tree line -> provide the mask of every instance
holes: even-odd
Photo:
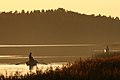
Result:
[[[86,16],[99,17],[112,19],[116,20],[120,20],[119,17],[112,17],[111,15],[107,17],[107,16],[99,14],[100,15],[90,14],[92,15],[83,14],[76,12],[70,10],[70,11],[63,8],[59,8],[57,9],[50,9],[46,10],[42,9],[43,10],[37,10],[29,11],[21,10],[20,12],[16,10],[14,11],[4,12],[0,12],[0,15],[32,15],[30,14],[35,15],[45,14],[50,13],[48,14],[53,13],[63,13],[66,14],[64,13],[72,14],[77,15],[75,14],[79,15]]]

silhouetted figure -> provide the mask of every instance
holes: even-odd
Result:
[[[106,53],[109,53],[109,49],[108,44],[105,50],[104,48],[104,52]]]
[[[32,55],[31,51],[29,55],[29,60],[32,61],[34,60],[32,56]]]
[[[39,68],[37,66],[38,62],[38,61],[37,61],[32,57],[32,53],[30,51],[29,57],[29,61],[25,62],[23,62],[15,64],[16,65],[17,65],[21,64],[26,63],[27,66],[29,66],[30,73],[31,71],[35,65],[37,70]],[[38,63],[48,65],[46,64],[48,63],[40,62]]]
[[[37,66],[38,61],[34,60],[33,56],[32,58],[32,53],[30,52],[29,56],[29,60],[30,61],[26,62],[27,66],[29,66],[29,70],[31,71],[34,66]]]
[[[106,52],[109,53],[109,48],[107,44]]]

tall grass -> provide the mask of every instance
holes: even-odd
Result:
[[[70,64],[65,65],[61,68],[57,68],[54,70],[53,71],[52,67],[48,69],[44,72],[40,71],[42,70],[37,70],[36,73],[23,75],[18,75],[10,76],[6,78],[2,75],[0,77],[2,80],[120,80],[120,56],[115,57],[97,58],[88,59],[84,60],[80,58],[80,60],[75,61],[72,65]]]

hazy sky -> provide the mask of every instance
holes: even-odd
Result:
[[[76,11],[82,13],[90,14],[94,14],[95,12],[96,16],[98,14],[111,15],[117,17],[115,16],[119,16],[120,18],[120,0],[0,0],[0,11],[6,11],[15,10],[19,10],[23,9],[28,10],[41,9],[39,10],[44,9],[58,9],[56,8],[60,7],[70,10]]]

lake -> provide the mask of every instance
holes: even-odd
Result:
[[[29,73],[29,67],[25,64],[28,60],[28,56],[30,52],[33,52],[33,55],[34,59],[38,61],[39,62],[43,63],[47,63],[47,65],[42,64],[38,64],[38,69],[44,70],[43,71],[52,66],[54,68],[60,66],[58,67],[62,67],[63,64],[66,64],[70,62],[71,63],[75,61],[75,60],[79,60],[80,58],[80,57],[84,59],[90,57],[91,54],[89,53],[92,53],[92,47],[91,49],[92,44],[65,44],[67,45],[63,44],[65,45],[0,45],[0,74],[6,75],[7,76],[15,74],[17,71],[17,75],[19,73],[24,75],[25,74]],[[34,69],[33,68],[32,72],[36,72],[35,66]],[[14,65],[16,64],[19,63],[23,63],[19,65]],[[69,55],[70,56],[65,56],[65,55]],[[56,55],[54,56],[51,55]],[[49,56],[46,56],[47,55]]]

